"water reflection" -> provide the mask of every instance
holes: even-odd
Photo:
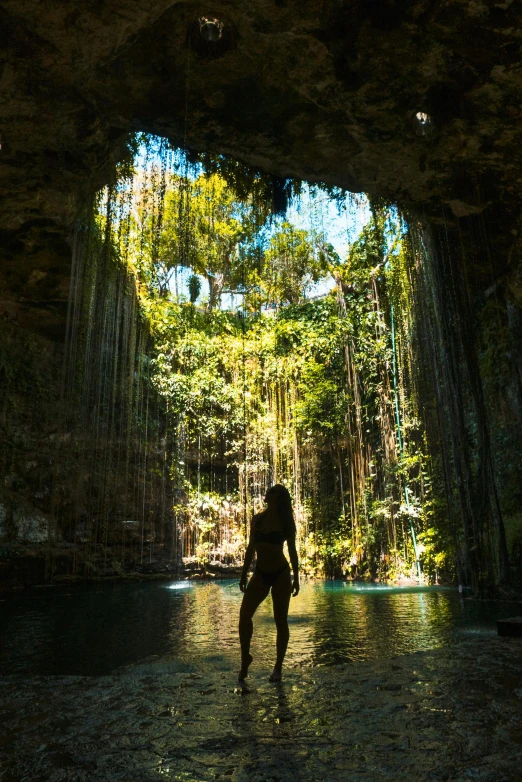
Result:
[[[180,584],[125,584],[49,594],[12,597],[2,603],[3,620],[0,626],[0,667],[5,673],[22,672],[42,674],[104,674],[126,666],[162,666],[166,670],[195,670],[203,668],[234,670],[238,659],[237,622],[241,595],[236,582]],[[462,599],[455,590],[439,588],[398,589],[368,585],[347,585],[342,582],[306,583],[297,598],[292,598],[289,619],[291,636],[287,662],[289,666],[331,665],[336,663],[388,657],[449,644],[461,632],[494,632],[496,619],[517,614],[517,605],[490,601],[476,602]],[[271,601],[269,597],[256,613],[252,652],[255,658],[254,669],[268,670],[275,659],[275,634]]]

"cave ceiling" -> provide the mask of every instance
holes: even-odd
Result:
[[[2,205],[0,216],[5,264],[14,257],[15,242],[45,256],[42,230],[58,254],[78,210],[95,189],[106,183],[131,131],[158,133],[189,149],[224,153],[278,176],[303,178],[382,196],[434,219],[445,204],[447,213],[458,218],[487,210],[515,214],[520,193],[522,134],[520,98],[522,85],[520,3],[471,0],[329,0],[251,0],[247,2],[170,2],[166,0],[93,0],[89,2],[37,0],[4,0],[0,10],[1,46],[0,165]],[[217,42],[204,42],[197,21],[202,16],[219,18],[223,24],[222,37]],[[418,110],[429,115],[433,124],[423,131],[414,118]]]

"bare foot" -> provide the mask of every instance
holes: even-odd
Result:
[[[272,673],[269,678],[270,683],[271,682],[280,682],[282,678],[282,673],[280,668],[274,667],[274,669]]]
[[[238,674],[238,681],[243,681],[248,674],[248,669],[253,660],[253,656],[249,654],[247,658],[246,662],[242,660],[241,668]]]

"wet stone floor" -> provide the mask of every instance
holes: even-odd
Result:
[[[189,782],[228,780],[235,782],[346,782],[400,782],[430,780],[460,782],[520,782],[522,778],[522,646],[519,640],[477,635],[465,637],[450,647],[416,652],[386,659],[289,670],[282,684],[268,683],[269,669],[254,666],[244,688],[235,683],[233,670],[218,670],[201,673],[175,671],[169,664],[138,666],[110,676],[47,676],[9,675],[0,680],[0,782],[157,782],[161,779]]]

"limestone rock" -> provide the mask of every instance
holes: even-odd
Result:
[[[98,3],[5,0],[0,14],[3,42],[1,61],[0,156],[2,267],[0,289],[8,292],[0,308],[10,318],[58,337],[70,263],[66,234],[82,203],[112,176],[114,162],[122,156],[128,132],[141,130],[161,134],[192,149],[226,153],[275,174],[317,180],[388,198],[431,219],[439,219],[443,203],[458,217],[484,210],[494,218],[499,232],[510,229],[519,205],[522,139],[519,98],[522,85],[520,5],[515,3],[445,2],[391,0],[309,1],[217,0],[211,12],[224,23],[221,40],[206,43],[199,31],[200,2],[114,0]],[[433,135],[416,132],[415,117],[419,111],[429,115]]]

